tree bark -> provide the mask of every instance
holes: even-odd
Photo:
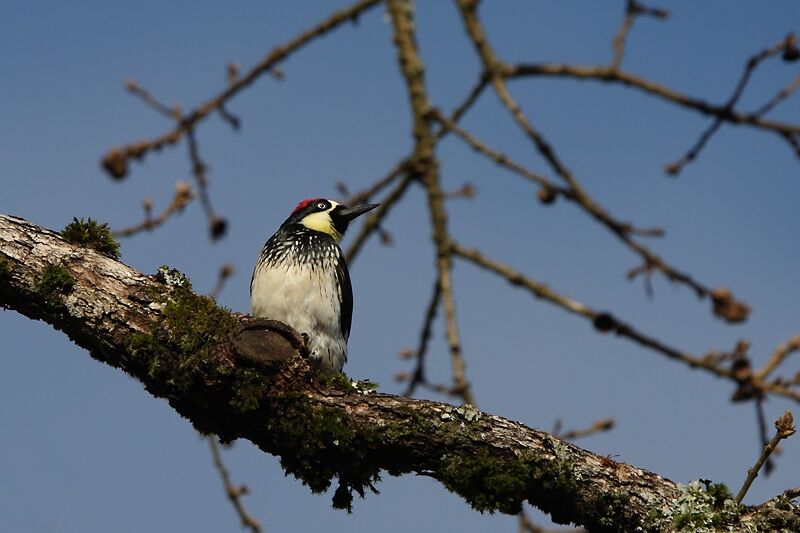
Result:
[[[367,384],[352,382],[342,376],[321,376],[308,366],[301,338],[286,325],[223,310],[208,298],[195,295],[181,274],[165,269],[150,277],[88,247],[67,242],[58,234],[15,217],[0,215],[0,305],[58,328],[98,360],[121,369],[140,380],[151,394],[164,398],[200,431],[219,435],[224,440],[246,438],[266,452],[280,457],[283,468],[317,491],[326,490],[337,479],[334,506],[350,508],[353,491],[361,495],[378,481],[381,471],[393,475],[412,473],[434,477],[481,512],[518,512],[524,500],[551,514],[555,522],[579,524],[592,530],[638,531],[701,530],[700,525],[728,530],[800,530],[800,508],[780,496],[758,507],[739,508],[729,503],[730,495],[716,487],[704,489],[699,484],[679,485],[650,472],[594,454],[548,434],[475,409],[372,392]]]

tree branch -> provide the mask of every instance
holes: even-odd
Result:
[[[295,52],[307,44],[337,28],[342,24],[349,21],[356,22],[363,13],[379,4],[381,0],[361,0],[350,6],[334,12],[327,18],[312,28],[302,32],[283,45],[275,48],[241,77],[229,65],[229,85],[218,94],[201,104],[179,120],[173,129],[151,140],[145,140],[110,149],[102,158],[101,165],[115,179],[123,179],[128,174],[128,164],[131,159],[140,160],[153,151],[159,151],[168,146],[173,145],[205,119],[216,111],[225,110],[225,104],[242,90],[250,85],[265,73],[274,71],[277,66]]]
[[[643,259],[647,271],[657,269],[671,281],[684,284],[692,288],[700,298],[709,297],[712,301],[714,314],[732,323],[745,321],[749,313],[749,307],[743,302],[734,299],[728,290],[724,301],[713,294],[716,290],[700,283],[688,274],[673,267],[632,236],[632,225],[618,223],[583,187],[542,133],[536,128],[510,93],[506,81],[515,69],[502,62],[496,55],[486,35],[477,13],[478,2],[471,0],[456,0],[466,32],[476,50],[498,98],[514,120],[552,170],[566,185],[564,194],[568,196],[599,223],[607,228]],[[610,79],[616,79],[620,74],[615,68],[603,67]],[[552,194],[544,194],[541,198],[551,202]],[[545,193],[559,192],[552,189],[544,189]]]
[[[525,500],[551,514],[556,522],[573,522],[594,530],[662,530],[671,528],[688,491],[695,501],[711,502],[716,497],[693,484],[680,486],[653,473],[588,452],[548,434],[476,409],[374,393],[345,379],[317,377],[306,363],[305,350],[297,334],[281,323],[231,313],[216,306],[210,298],[193,294],[187,280],[174,270],[162,268],[157,276],[148,276],[91,249],[66,242],[58,234],[15,217],[0,215],[0,305],[55,326],[97,359],[125,371],[143,383],[150,394],[164,398],[200,431],[218,434],[223,441],[244,437],[266,452],[280,457],[282,466],[316,492],[326,490],[335,477],[340,485],[334,496],[335,506],[350,507],[353,491],[362,495],[378,481],[381,470],[393,475],[414,473],[433,477],[481,511],[517,513]],[[723,518],[731,525],[777,523],[796,529],[800,524],[800,508],[782,499],[780,505],[772,501]]]
[[[505,65],[501,75],[507,78],[517,78],[531,76],[572,78],[582,80],[600,81],[605,83],[620,84],[638,90],[679,106],[697,111],[705,115],[722,119],[732,125],[745,125],[772,132],[781,136],[794,136],[800,134],[800,124],[775,121],[763,118],[761,113],[743,113],[727,109],[725,105],[715,104],[683,93],[630,72],[612,69],[606,66],[591,66],[560,64],[534,64]]]
[[[465,403],[476,405],[470,384],[467,378],[456,317],[456,311],[452,280],[452,256],[449,246],[450,236],[438,164],[435,151],[437,140],[432,128],[431,103],[426,90],[424,75],[425,67],[419,56],[416,40],[414,12],[414,3],[408,0],[388,0],[388,9],[394,29],[394,41],[397,47],[398,61],[407,88],[413,119],[414,152],[411,159],[411,171],[425,188],[436,254],[436,263],[445,319],[446,336],[450,351],[454,385],[453,392],[462,397]]]

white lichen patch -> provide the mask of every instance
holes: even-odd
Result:
[[[740,511],[740,507],[734,500],[729,498],[724,501],[721,508],[715,507],[715,497],[707,492],[703,483],[699,481],[693,481],[687,484],[678,484],[678,496],[660,507],[658,514],[660,519],[666,522],[672,523],[677,531],[690,531],[698,533],[710,533],[720,531],[740,531],[748,533],[754,533],[758,530],[751,524],[738,524],[736,529],[728,525],[726,529],[719,528],[724,523],[735,523]]]
[[[453,412],[459,416],[467,422],[471,422],[479,420],[483,415],[480,411],[473,406],[469,404],[465,404],[454,409]]]
[[[351,380],[350,384],[357,394],[366,395],[374,393],[377,384],[372,382],[368,379],[366,380]]]
[[[178,270],[164,265],[164,266],[159,267],[155,278],[160,282],[166,285],[176,287],[190,287],[191,285],[186,275],[185,275]]]

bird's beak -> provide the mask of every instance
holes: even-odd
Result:
[[[350,208],[345,208],[339,211],[338,215],[349,222],[361,215],[379,206],[381,204],[367,204],[365,205],[357,206]]]

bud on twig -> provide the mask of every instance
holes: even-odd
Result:
[[[795,428],[792,413],[787,410],[784,415],[779,418],[775,421],[775,425],[778,435],[782,440],[791,436],[795,433]]]

